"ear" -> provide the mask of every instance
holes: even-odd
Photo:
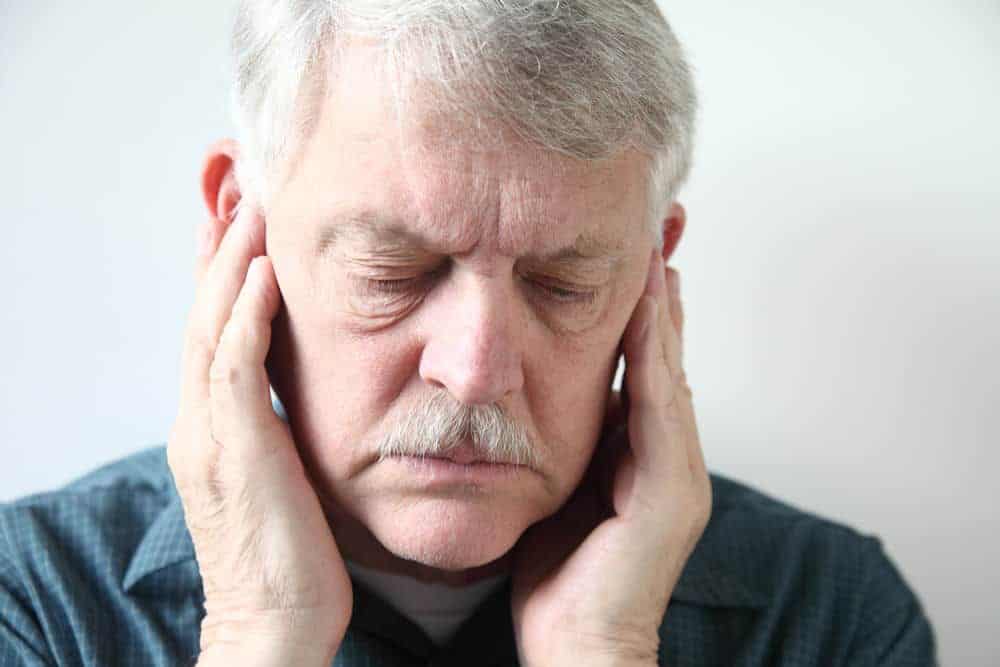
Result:
[[[683,233],[686,221],[686,212],[684,208],[680,203],[674,202],[671,205],[666,218],[662,221],[663,241],[662,255],[665,264],[667,263],[674,252],[678,244]]]
[[[208,150],[203,163],[201,182],[203,198],[214,228],[219,227],[225,230],[235,217],[235,210],[242,196],[235,174],[235,165],[238,158],[238,143],[232,139],[223,139],[213,144]]]

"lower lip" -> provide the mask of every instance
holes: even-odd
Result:
[[[447,459],[426,457],[400,456],[386,459],[404,466],[409,474],[418,476],[433,482],[454,483],[484,483],[500,481],[517,477],[529,470],[526,466],[496,463],[478,462],[467,464],[460,464]]]

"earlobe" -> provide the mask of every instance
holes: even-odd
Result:
[[[238,155],[238,143],[231,139],[224,139],[217,142],[209,148],[203,164],[201,181],[203,198],[210,217],[227,225],[233,220],[236,208],[242,196],[235,174],[235,166]]]
[[[686,212],[683,206],[677,202],[673,202],[667,216],[662,222],[663,228],[663,243],[662,254],[664,263],[667,263],[674,252],[682,236],[686,222]]]

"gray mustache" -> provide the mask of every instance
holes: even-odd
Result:
[[[441,456],[460,445],[463,440],[469,441],[482,458],[490,462],[514,464],[537,467],[537,451],[527,429],[515,421],[496,404],[468,406],[455,401],[447,392],[438,391],[425,400],[408,408],[377,441],[376,450],[380,460],[395,456]]]

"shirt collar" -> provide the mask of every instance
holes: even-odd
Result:
[[[126,570],[122,583],[125,592],[129,593],[146,579],[163,570],[182,563],[195,561],[195,551],[184,519],[183,506],[173,487],[171,485],[170,499],[147,530],[134,553]]]

